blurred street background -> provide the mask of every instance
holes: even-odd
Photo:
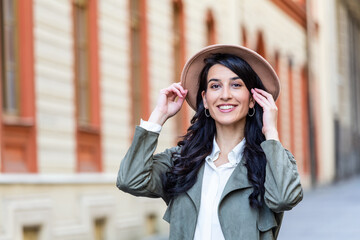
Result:
[[[360,213],[360,191],[358,190],[360,185],[360,177],[356,177],[345,181],[341,181],[329,186],[313,189],[309,191],[305,191],[304,200],[296,207],[291,211],[285,213],[283,222],[278,239],[283,240],[289,239],[294,240],[336,240],[340,239],[353,240],[359,239],[360,233],[360,227],[359,229],[360,219],[357,217]]]
[[[166,208],[165,203],[158,199],[136,198],[119,191],[115,186],[116,176],[121,160],[131,143],[135,125],[139,124],[141,118],[147,119],[156,103],[158,92],[172,83],[179,81],[182,68],[187,59],[204,46],[217,43],[238,44],[255,50],[270,62],[279,76],[282,89],[277,103],[279,111],[278,127],[282,144],[294,154],[305,192],[304,200],[285,216],[279,239],[359,239],[360,165],[360,0],[353,0],[0,0],[0,121],[0,240],[61,240],[65,239],[116,240],[166,239],[170,228],[162,218]],[[165,124],[158,142],[158,151],[174,146],[187,128],[194,112],[185,104],[180,113]]]

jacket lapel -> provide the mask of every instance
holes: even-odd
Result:
[[[247,169],[243,161],[243,159],[237,166],[234,170],[225,186],[224,190],[220,199],[220,203],[226,196],[228,194],[233,191],[245,188],[252,187],[252,186],[248,179],[247,174]],[[190,188],[187,192],[188,196],[190,197],[194,204],[196,208],[197,212],[198,212],[200,208],[202,184],[204,171],[204,163],[199,170],[198,178],[192,188]]]
[[[220,199],[220,203],[226,196],[228,194],[233,191],[245,188],[252,187],[252,186],[248,179],[247,174],[247,169],[242,158],[242,160],[237,166],[234,170],[225,186],[224,190]]]
[[[195,183],[187,192],[188,196],[190,197],[194,204],[198,213],[200,208],[201,196],[202,185],[204,170],[204,164],[200,167],[196,182]]]

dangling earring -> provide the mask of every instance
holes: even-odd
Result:
[[[209,110],[205,108],[205,115],[206,117],[210,117],[211,116],[209,112],[208,115],[206,110]]]
[[[249,108],[254,110],[253,111],[252,114],[249,114],[249,111],[248,114],[249,118],[250,117],[254,116],[255,112],[255,108]]]

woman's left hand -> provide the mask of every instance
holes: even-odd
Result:
[[[279,138],[277,129],[277,125],[278,109],[276,105],[272,95],[269,93],[265,91],[260,89],[255,88],[251,90],[252,95],[254,99],[263,109],[263,126],[262,131],[265,136],[266,140],[272,139],[280,141],[279,140]]]

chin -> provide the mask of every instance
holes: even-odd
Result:
[[[214,119],[217,125],[224,126],[240,125],[245,124],[246,117],[245,117],[241,119],[235,119],[237,120],[231,119]]]

